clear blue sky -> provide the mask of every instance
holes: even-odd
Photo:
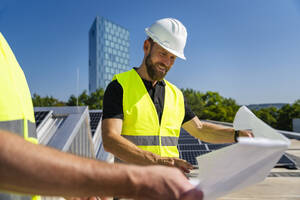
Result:
[[[166,17],[178,18],[186,27],[188,31],[188,39],[185,51],[187,61],[177,60],[167,76],[168,80],[172,82],[180,88],[192,88],[201,92],[212,91],[218,91],[222,96],[234,98],[239,104],[266,103],[291,103],[300,98],[300,0],[155,0],[39,0],[0,0],[0,30],[11,46],[27,78],[31,93],[36,93],[42,96],[51,95],[61,100],[67,100],[71,94],[76,94],[76,68],[80,70],[80,93],[88,87],[88,31],[96,15],[102,16],[130,30],[130,66],[139,66],[143,57],[142,46],[146,36],[144,29],[158,19]]]

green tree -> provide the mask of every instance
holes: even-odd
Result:
[[[278,120],[276,128],[282,130],[292,131],[293,129],[292,124],[292,120],[295,118],[300,118],[300,99],[296,101],[292,104],[293,105],[288,104],[284,106],[279,110],[278,115]]]
[[[192,89],[182,89],[183,94],[189,106],[194,113],[200,118],[202,118],[202,114],[204,110],[204,104],[205,104],[202,98],[203,94],[202,92],[196,91]]]
[[[78,106],[88,106],[90,110],[91,109],[102,109],[103,105],[103,101],[104,91],[101,87],[100,89],[98,89],[90,95],[88,95],[86,90],[85,90],[79,95],[78,100]],[[76,99],[75,95],[71,95],[67,103],[68,106],[76,106],[77,104],[77,97]]]
[[[213,92],[209,91],[202,97],[205,103],[205,108],[203,113],[202,118],[207,119],[215,120],[220,121],[226,121],[226,110],[222,105],[223,97],[221,97],[217,92]]]
[[[238,105],[234,99],[230,98],[224,98],[223,103],[223,105],[226,109],[226,120],[224,121],[229,122],[233,122],[234,118],[236,113],[240,107],[240,105]]]
[[[102,109],[103,107],[103,103],[104,91],[101,87],[100,89],[98,89],[89,96],[88,103],[89,109]]]
[[[61,101],[60,101],[57,99],[51,96],[42,97],[39,95],[35,93],[34,93],[32,98],[33,106],[36,107],[42,107],[59,106],[65,106],[66,104],[65,102]]]
[[[278,122],[278,118],[279,114],[277,108],[273,107],[268,107],[270,108],[263,108],[259,110],[252,110],[253,113],[259,118],[266,123],[274,128],[277,128]]]
[[[279,110],[278,116],[278,120],[277,123],[276,128],[282,130],[292,131],[292,117],[293,109],[291,105],[289,104],[288,104],[284,106]]]
[[[207,91],[205,94],[191,89],[182,89],[183,94],[192,111],[201,119],[208,119],[212,120],[228,122],[232,122],[237,111],[239,107],[234,99],[230,98],[225,98],[220,95],[216,92]]]
[[[82,106],[87,106],[89,97],[89,95],[88,95],[86,90],[84,90],[78,97],[78,105],[77,104],[77,97],[75,95],[71,95],[67,103],[68,106]]]
[[[296,101],[295,101],[293,105],[292,106],[293,110],[292,117],[295,118],[300,118],[300,99]]]
[[[76,95],[71,95],[67,102],[67,106],[76,106],[77,104],[77,97],[74,96]]]

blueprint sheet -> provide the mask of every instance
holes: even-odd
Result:
[[[199,174],[197,179],[191,180],[191,182],[204,192],[204,200],[213,200],[229,193],[257,183],[264,180],[281,157],[290,144],[288,139],[256,117],[247,107],[243,106],[239,110],[236,115],[233,123],[235,130],[252,130],[255,137],[253,138],[239,138],[239,142],[229,146],[198,157],[197,158],[199,170]]]

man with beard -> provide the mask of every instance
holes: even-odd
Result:
[[[142,64],[138,68],[134,68],[129,71],[115,75],[112,82],[108,85],[104,96],[102,130],[103,144],[106,151],[110,152],[115,155],[115,161],[121,161],[141,165],[151,165],[156,164],[176,167],[187,173],[194,167],[185,160],[179,159],[179,154],[177,149],[178,139],[181,127],[183,128],[193,136],[207,142],[214,143],[230,143],[235,142],[238,136],[244,136],[251,137],[253,133],[246,131],[235,131],[234,129],[200,121],[190,109],[184,99],[182,92],[175,86],[164,79],[164,78],[175,62],[176,56],[185,59],[183,51],[186,43],[187,33],[183,24],[178,20],[171,18],[167,18],[159,20],[149,27],[145,29],[148,36],[143,45],[144,57]]]

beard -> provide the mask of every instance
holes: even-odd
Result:
[[[146,58],[145,63],[147,71],[148,74],[150,78],[154,81],[159,81],[163,80],[169,70],[167,66],[160,62],[153,63],[151,57],[151,53],[149,53]],[[157,70],[160,69],[162,70]]]

